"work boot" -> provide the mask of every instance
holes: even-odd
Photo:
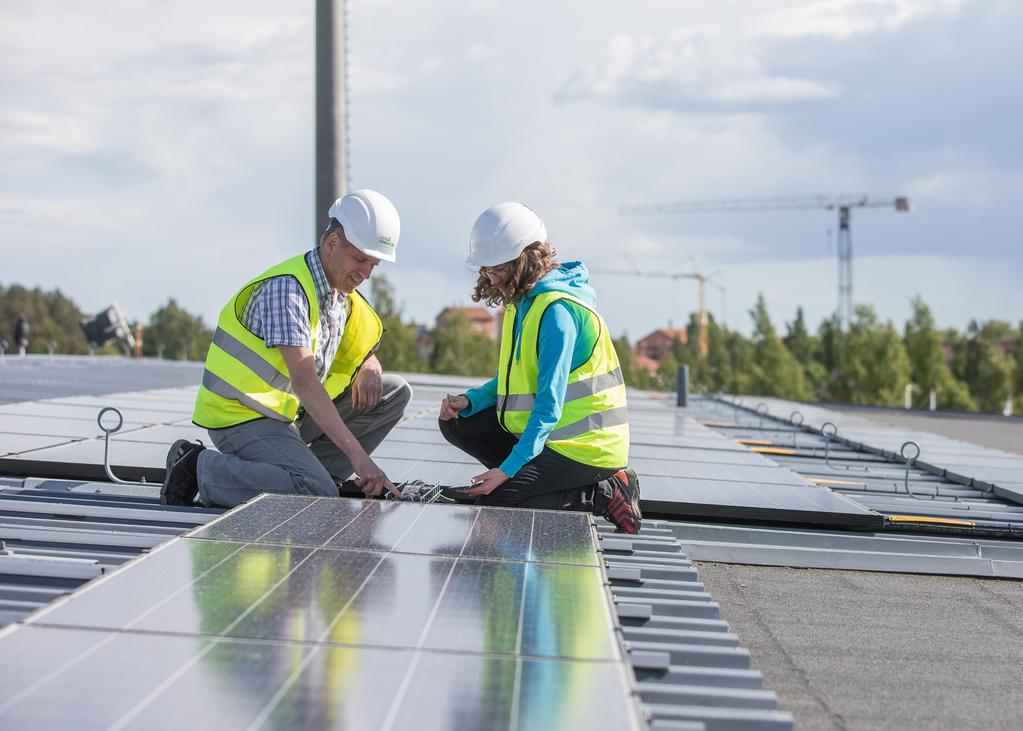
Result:
[[[639,481],[634,469],[625,469],[614,473],[608,480],[613,487],[613,493],[608,504],[602,513],[603,517],[616,526],[616,533],[634,534],[640,530],[642,518],[639,502],[640,496]]]
[[[165,478],[160,494],[161,504],[189,506],[193,504],[198,491],[197,470],[197,462],[198,456],[205,448],[201,441],[193,442],[183,439],[179,439],[172,444],[167,456]]]

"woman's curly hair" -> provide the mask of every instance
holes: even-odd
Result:
[[[556,259],[556,250],[547,243],[535,242],[524,249],[515,260],[496,267],[482,267],[471,300],[493,306],[514,304],[523,298],[543,276],[558,266]],[[510,268],[510,273],[501,284],[492,285],[485,273],[486,269],[502,269],[506,267]]]

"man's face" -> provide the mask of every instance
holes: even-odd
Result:
[[[334,233],[321,248],[321,260],[331,286],[345,294],[349,294],[365,280],[370,278],[375,267],[380,263],[379,259],[365,254],[360,250],[343,239],[340,234]]]

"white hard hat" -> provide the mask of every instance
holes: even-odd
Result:
[[[506,202],[490,207],[478,217],[471,231],[469,242],[469,252],[466,264],[473,268],[497,265],[514,260],[526,248],[536,242],[547,243],[547,230],[542,220],[529,208],[523,204],[515,202]]]
[[[400,230],[400,223],[397,210],[388,198],[378,192],[368,189],[360,189],[352,192],[336,200],[329,210],[328,215],[339,222],[344,229],[345,239],[364,253],[383,261],[395,262]]]

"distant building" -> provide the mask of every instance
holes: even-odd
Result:
[[[481,307],[447,307],[437,316],[436,325],[443,325],[447,320],[456,315],[464,316],[469,322],[474,331],[491,339],[496,339],[497,331],[497,319],[488,309]]]
[[[416,349],[419,356],[424,362],[429,362],[433,351],[433,342],[429,328],[425,325],[415,324]]]
[[[653,374],[658,372],[659,366],[659,362],[658,361],[634,351],[631,363],[633,369],[642,368]]]
[[[1002,354],[1007,357],[1017,357],[1018,341],[1015,339],[1001,339],[997,345]],[[945,338],[942,342],[942,346],[944,353],[945,362],[950,365],[955,357],[955,352],[956,345],[955,341],[949,338]]]
[[[676,339],[680,340],[683,344],[687,343],[687,328],[661,328],[649,334],[637,342],[634,351],[637,357],[643,357],[659,363],[666,353],[670,353]]]

